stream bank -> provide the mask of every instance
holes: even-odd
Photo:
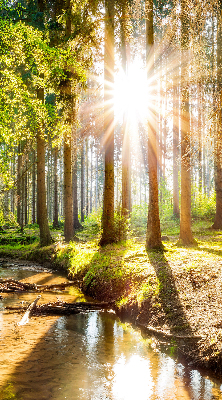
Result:
[[[94,245],[84,243],[52,245],[46,248],[29,251],[25,248],[18,251],[3,251],[5,257],[25,259],[63,270],[81,289],[83,293],[100,301],[115,301],[117,315],[139,326],[143,332],[156,337],[159,342],[172,347],[174,352],[183,357],[192,365],[212,371],[218,376],[222,374],[222,299],[221,262],[220,254],[212,254],[208,252],[203,261],[198,263],[199,252],[202,258],[202,248],[189,250],[189,257],[186,249],[179,249],[179,254],[173,257],[170,251],[161,253],[154,252],[146,253],[142,243],[113,246],[107,246],[101,249]],[[4,255],[2,250],[0,256]]]

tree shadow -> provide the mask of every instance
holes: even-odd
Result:
[[[170,332],[179,335],[181,331],[184,335],[188,335],[193,336],[193,332],[178,294],[178,289],[177,289],[173,273],[163,251],[157,252],[151,251],[147,252],[149,260],[155,271],[158,283],[159,289],[158,298],[160,305],[156,316],[153,316],[154,322],[160,326],[166,325],[169,328]]]
[[[204,252],[208,252],[208,253],[216,255],[222,257],[222,250],[218,250],[206,247],[200,247],[197,249]]]

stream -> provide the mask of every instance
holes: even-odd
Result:
[[[66,399],[75,400],[205,400],[222,399],[222,381],[210,378],[199,371],[174,360],[168,353],[174,351],[173,347],[165,351],[160,352],[155,345],[155,341],[148,337],[142,337],[140,330],[135,329],[129,323],[122,323],[118,317],[111,311],[96,311],[60,317],[50,316],[31,317],[25,325],[18,325],[24,315],[4,310],[5,306],[26,305],[32,302],[37,297],[37,293],[14,293],[8,294],[2,293],[3,300],[0,300],[0,400],[12,399],[17,400],[61,400]],[[38,284],[53,284],[63,282],[67,280],[61,273],[53,272],[38,266],[11,261],[2,263],[0,270],[0,278],[12,278]],[[43,293],[38,304],[44,303],[58,299],[70,302],[87,300],[77,288],[67,287],[65,291],[55,293]]]

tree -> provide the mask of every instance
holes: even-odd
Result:
[[[128,114],[128,110],[124,111],[122,131],[123,133],[122,159],[122,213],[126,218],[129,217],[130,207],[130,142]],[[127,78],[130,60],[129,50],[130,52],[129,43],[129,28],[128,6],[129,8],[128,0],[123,0],[120,4],[121,18],[120,16],[121,38],[121,46],[122,64],[122,68]]]
[[[38,221],[40,232],[40,246],[46,246],[52,243],[51,235],[49,230],[47,213],[46,198],[45,175],[45,148],[44,131],[44,127],[41,123],[37,131],[37,209]],[[37,97],[40,101],[40,102],[44,103],[44,89],[40,87],[37,91]]]
[[[115,241],[114,228],[114,116],[113,99],[114,77],[114,0],[105,0],[105,26],[104,59],[104,137],[105,159],[105,171],[104,194],[102,225],[103,230],[100,245],[106,245]]]
[[[71,75],[68,67],[65,72],[66,78],[61,85],[62,95],[66,102],[66,123],[70,129],[65,132],[64,142],[64,217],[65,215],[64,231],[65,241],[68,242],[72,239],[74,235],[73,214],[72,182],[72,154],[71,139],[72,119],[74,110],[73,109],[73,103],[71,81]],[[66,0],[66,9],[67,15],[66,22],[65,37],[68,42],[72,32],[71,11],[72,13],[71,0]]]
[[[148,123],[148,157],[149,179],[149,196],[148,219],[147,224],[146,245],[146,249],[161,249],[163,246],[161,240],[160,222],[159,215],[158,192],[157,167],[157,147],[156,124],[156,117],[155,104],[149,104]],[[146,0],[145,6],[146,8],[146,63],[148,84],[155,86],[154,79],[154,40],[153,17],[153,0]],[[152,93],[152,98],[154,97],[154,93]]]
[[[222,26],[221,22],[218,17],[217,47],[217,80],[219,101],[219,105],[217,125],[216,150],[215,148],[215,179],[216,201],[216,212],[212,228],[217,229],[222,229]],[[219,16],[221,19],[222,13],[222,1],[220,0],[219,3],[220,8],[219,9]]]
[[[191,245],[196,243],[191,230],[191,176],[190,133],[190,119],[189,100],[188,73],[187,69],[189,58],[189,8],[186,0],[181,0],[181,46],[182,56],[181,89],[181,199],[180,222],[180,228],[179,243],[186,245]]]
[[[179,158],[179,65],[174,69],[173,82],[173,214],[175,217],[179,218],[180,214],[179,205],[179,189],[178,176],[179,168],[178,164]]]

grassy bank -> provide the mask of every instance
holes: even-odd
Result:
[[[163,230],[165,251],[161,252],[145,251],[145,237],[132,238],[122,243],[106,246],[101,249],[98,245],[98,237],[92,237],[82,230],[79,234],[79,242],[63,243],[59,234],[54,232],[56,243],[48,248],[39,249],[37,241],[29,244],[8,244],[0,247],[0,256],[18,257],[42,262],[52,263],[66,270],[70,278],[76,281],[85,293],[97,299],[106,301],[110,300],[115,301],[117,312],[139,325],[148,332],[156,334],[162,340],[170,342],[191,360],[199,365],[210,368],[218,373],[222,373],[222,297],[221,278],[222,234],[209,229],[211,222],[196,221],[193,230],[199,245],[190,248],[176,246],[179,228],[178,223],[166,223]]]

